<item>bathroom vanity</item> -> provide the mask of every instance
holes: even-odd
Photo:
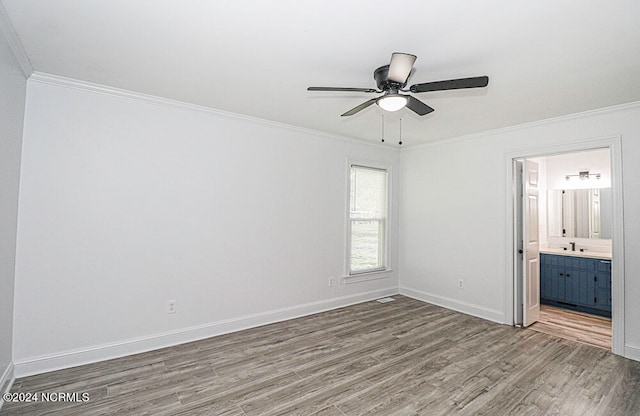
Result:
[[[540,297],[541,303],[604,316],[611,317],[611,256],[604,253],[587,253],[549,249],[540,253]]]

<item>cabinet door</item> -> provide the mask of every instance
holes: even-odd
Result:
[[[572,304],[591,307],[595,306],[595,286],[594,273],[586,270],[566,269],[565,272],[565,301]]]
[[[550,267],[546,264],[545,259],[545,255],[541,253],[540,260],[540,279],[541,293],[540,295],[541,299],[550,299],[551,293],[551,286]]]
[[[578,272],[577,270],[569,269],[565,269],[562,274],[564,287],[564,301],[568,303],[575,304],[579,303],[579,282],[577,278]]]
[[[551,255],[540,253],[540,271],[541,299],[551,299],[551,267],[550,269],[551,261]]]
[[[596,308],[611,312],[611,261],[598,261],[596,280]]]
[[[547,286],[548,284],[547,298],[551,300],[561,301],[565,301],[565,269],[561,267],[551,266],[547,266],[548,272],[547,270],[548,275]]]

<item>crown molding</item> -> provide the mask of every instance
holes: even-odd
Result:
[[[35,71],[29,78],[29,82],[36,82],[118,97],[163,106],[201,112],[215,115],[230,119],[234,119],[298,132],[323,138],[328,138],[334,140],[399,152],[397,148],[363,140],[283,123],[209,107],[161,97],[95,83],[75,79],[52,74]]]
[[[622,104],[591,110],[534,121],[511,126],[488,130],[450,138],[437,140],[432,142],[408,146],[400,150],[402,152],[424,149],[452,143],[468,141],[511,132],[516,132],[525,129],[549,125],[560,122],[574,120],[592,116],[601,115],[640,108],[640,100],[628,103]]]
[[[8,43],[10,48],[14,55],[25,77],[28,78],[35,72],[32,65],[9,17],[1,1],[0,3],[0,29]]]
[[[632,109],[640,108],[640,101],[617,105],[591,110],[505,127],[449,138],[399,148],[354,138],[288,124],[204,106],[114,87],[37,71],[33,71],[28,81],[30,81],[59,86],[135,100],[137,101],[207,113],[231,119],[235,119],[303,133],[323,138],[395,151],[399,153],[435,147],[441,145],[473,140],[545,125],[597,115],[607,114]]]

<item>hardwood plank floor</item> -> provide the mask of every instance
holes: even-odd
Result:
[[[288,415],[344,416],[349,415],[446,415],[483,416],[510,415],[619,416],[640,414],[640,363],[618,357],[605,350],[527,329],[519,329],[497,324],[401,296],[394,296],[396,301],[383,304],[373,301],[306,317],[146,353],[20,379],[13,385],[12,393],[54,392],[89,392],[89,401],[78,403],[5,403],[0,415],[217,415],[221,416]]]
[[[591,345],[606,349],[611,351],[612,324],[611,319],[599,316],[583,313],[546,305],[541,305],[540,312],[540,317],[538,321],[529,327],[532,330]]]

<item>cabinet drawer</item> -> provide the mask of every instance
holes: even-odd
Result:
[[[564,267],[568,268],[580,270],[585,270],[589,271],[596,270],[596,259],[565,256],[564,257]]]
[[[611,271],[611,261],[609,260],[597,260],[597,264],[596,262],[598,272],[605,272],[610,273]]]

